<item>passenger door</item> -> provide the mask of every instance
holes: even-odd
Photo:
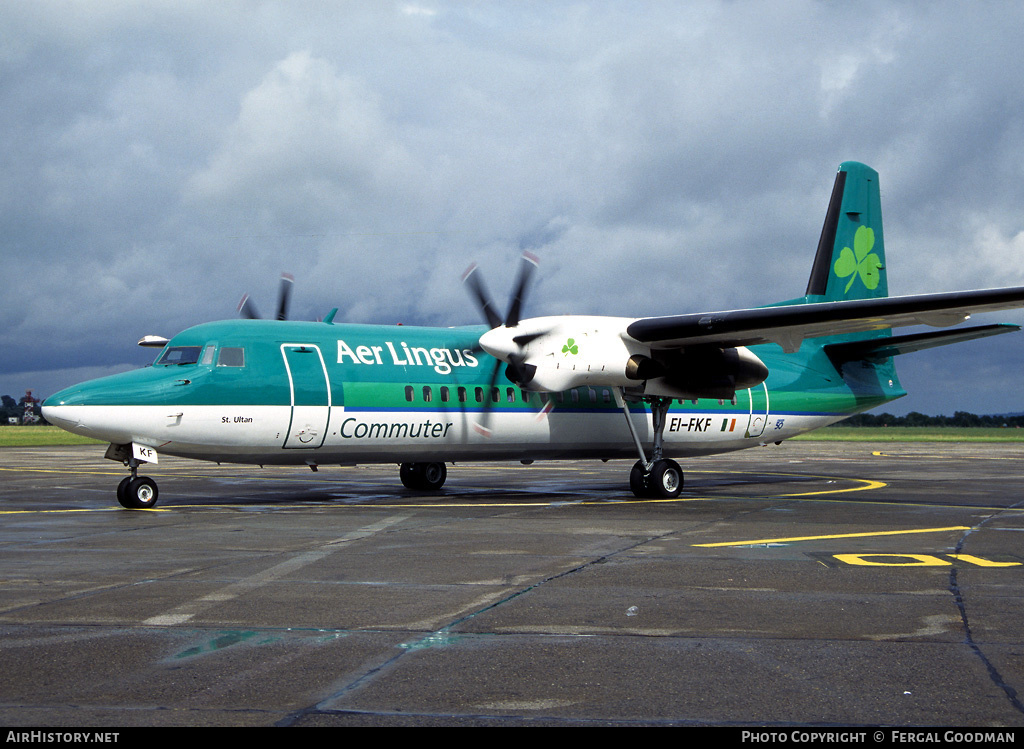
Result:
[[[310,344],[281,344],[281,350],[289,380],[291,399],[291,410],[289,426],[283,448],[318,448],[323,445],[329,424],[331,401],[331,392],[328,372],[321,352],[318,346]]]

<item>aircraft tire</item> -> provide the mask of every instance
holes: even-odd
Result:
[[[128,508],[132,508],[127,493],[127,489],[128,485],[132,479],[130,476],[125,476],[119,483],[117,487],[116,494],[118,502],[122,507]]]
[[[642,461],[637,461],[631,469],[629,481],[631,490],[636,498],[648,498],[652,496],[650,490],[648,482],[649,476],[645,471]]]
[[[432,491],[440,489],[445,482],[447,475],[447,469],[443,462],[420,463],[422,467],[421,480],[421,488],[425,490]]]
[[[137,477],[130,479],[124,491],[124,501],[120,503],[125,507],[131,509],[146,509],[154,507],[157,503],[158,497],[158,489],[155,481],[148,477]]]
[[[428,463],[403,463],[400,467],[400,477],[404,486],[414,491],[434,491],[440,489],[446,481],[447,471],[444,463],[438,462]]]
[[[412,463],[402,463],[400,466],[400,478],[403,484],[406,488],[415,490],[419,488],[418,481],[418,477],[420,472],[419,468],[420,464]]]
[[[664,460],[656,461],[647,480],[651,492],[650,496],[669,499],[679,497],[683,484],[683,473],[679,464],[672,460]]]

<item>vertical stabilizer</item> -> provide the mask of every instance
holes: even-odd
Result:
[[[846,299],[868,299],[888,296],[878,173],[866,165],[856,162],[844,162],[839,167],[807,289],[808,301],[840,301]]]

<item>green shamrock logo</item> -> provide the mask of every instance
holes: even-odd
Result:
[[[562,348],[562,353],[567,356],[570,354],[574,355],[578,355],[578,346],[575,342],[573,338],[568,338],[567,342]]]
[[[881,277],[879,272],[882,266],[879,256],[871,251],[874,244],[874,232],[870,227],[860,226],[855,233],[853,251],[848,247],[844,247],[834,265],[835,274],[840,278],[851,277],[843,293],[848,293],[858,274],[866,288],[870,290],[877,288]]]

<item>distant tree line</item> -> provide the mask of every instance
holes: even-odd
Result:
[[[903,416],[895,416],[889,413],[864,413],[853,416],[835,425],[841,427],[962,427],[1017,428],[1024,427],[1024,414],[1000,415],[978,415],[958,410],[951,416],[942,415],[930,416],[914,411]]]

